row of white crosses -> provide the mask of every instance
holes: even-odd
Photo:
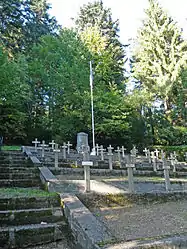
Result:
[[[163,169],[164,167],[164,162],[166,162],[166,155],[164,151],[162,149],[161,152],[156,149],[155,151],[150,152],[150,150],[145,148],[143,151],[144,153],[145,151],[145,157],[149,159],[149,163],[153,162],[153,170],[156,172],[158,168],[157,167],[157,163],[159,159],[159,152],[161,155],[161,160],[163,164]],[[173,167],[173,171],[175,174],[176,170],[176,163],[178,162],[177,159],[177,155],[175,151],[174,153],[170,153],[170,155],[169,159],[171,163],[172,169]]]
[[[37,149],[42,149],[42,159],[44,156],[45,148],[49,146],[50,145],[51,145],[51,147],[52,151],[57,152],[54,150],[60,150],[58,149],[58,145],[56,144],[54,140],[52,140],[49,144],[49,145],[45,144],[45,142],[43,139],[42,144],[37,138],[33,141],[31,142],[34,144],[35,148],[35,152],[37,152]],[[63,150],[63,158],[66,159],[66,148],[67,150],[67,154],[70,154],[70,147],[73,145],[68,141],[67,145],[64,141],[63,146],[61,146]],[[40,144],[40,147],[37,146]],[[57,145],[57,147],[55,147],[56,145]]]

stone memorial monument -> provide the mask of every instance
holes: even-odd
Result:
[[[81,132],[77,134],[77,144],[76,148],[78,153],[82,153],[86,151],[85,150],[89,152],[90,150],[90,148],[88,144],[88,134],[84,133],[85,132]]]

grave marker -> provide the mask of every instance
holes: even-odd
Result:
[[[122,158],[125,158],[125,154],[126,148],[125,149],[123,145],[121,148],[122,156]]]
[[[130,152],[131,156],[130,154],[131,158],[131,162],[135,164],[136,162],[136,155],[137,151],[135,145],[132,150]]]
[[[149,163],[150,165],[151,163],[151,154],[149,148],[147,151],[147,155]]]
[[[98,144],[97,143],[95,147],[96,149],[96,156],[100,155],[99,154],[99,148],[100,148]]]
[[[171,161],[171,165],[173,169],[174,174],[176,171],[176,161],[177,163],[176,158],[173,153],[170,153],[170,158],[169,158]]]
[[[148,156],[148,152],[147,154],[148,151],[146,147],[143,151],[145,154],[146,159]]]
[[[151,153],[151,157],[153,164],[153,169],[155,173],[157,170],[156,163],[156,159],[155,152],[152,151]]]
[[[51,145],[52,150],[54,150],[55,144],[54,140],[51,140],[53,141],[48,144]]]
[[[45,154],[44,156],[45,152],[45,147],[48,147],[47,143],[46,145],[45,142],[43,139],[42,144],[40,144],[40,145],[42,152],[42,158],[44,158]]]
[[[37,147],[39,143],[40,145],[40,140],[39,142],[37,138],[36,137],[34,141],[31,142],[34,144],[35,148],[35,152],[37,152]]]
[[[119,146],[118,145],[117,150],[114,151],[117,152],[119,165],[121,169],[121,150]]]
[[[99,150],[101,155],[101,161],[104,161],[104,151],[105,151],[107,150],[103,148],[103,145],[101,145]]]
[[[127,163],[126,165],[128,174],[128,180],[129,188],[129,192],[132,193],[135,191],[134,186],[133,171],[135,167],[135,164],[131,163]]]
[[[166,191],[169,191],[171,188],[170,178],[169,173],[170,166],[167,165],[167,162],[165,158],[163,160],[164,177],[165,177],[165,185]]]
[[[60,153],[60,149],[58,149],[58,144],[55,144],[55,149],[53,150],[55,157],[55,168],[58,168],[58,153]]]
[[[72,145],[68,140],[67,146],[67,150],[68,156],[70,153],[70,148]]]
[[[158,161],[159,157],[159,150],[156,149],[154,152],[155,152],[156,158]]]
[[[109,160],[109,169],[112,170],[113,169],[112,160],[113,155],[112,150],[113,148],[114,150],[113,146],[112,148],[110,144],[108,148],[107,146],[108,151],[108,155],[107,153]]]
[[[67,146],[65,142],[63,142],[63,146],[60,147],[63,149],[63,159],[64,159],[68,158],[66,156],[66,150]]]
[[[187,152],[185,152],[185,161],[187,161]]]
[[[90,187],[90,166],[93,166],[93,162],[89,161],[83,161],[82,164],[83,167],[84,165],[84,172],[85,186],[85,190],[86,192],[90,192],[91,188]]]

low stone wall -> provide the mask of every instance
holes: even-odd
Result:
[[[113,237],[109,232],[105,226],[99,221],[96,218],[83,204],[76,196],[68,194],[62,194],[60,195],[61,199],[62,204],[63,202],[65,216],[67,219],[75,239],[77,243],[76,244],[80,246],[84,249],[100,249],[100,244],[104,244],[113,239]]]

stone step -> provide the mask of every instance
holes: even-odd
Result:
[[[49,197],[44,196],[38,197],[40,196],[35,197],[31,196],[32,197],[27,196],[19,197],[1,197],[0,200],[0,210],[13,210],[32,209],[58,207],[60,206],[60,201],[57,195],[53,196],[47,196]]]
[[[35,166],[31,163],[24,163],[26,162],[20,163],[14,163],[8,162],[10,163],[7,162],[2,163],[0,165],[0,169],[6,167],[13,167],[17,168],[24,167],[37,167]]]
[[[53,223],[63,221],[64,217],[63,216],[62,209],[60,208],[42,208],[40,209],[33,209],[13,210],[8,210],[0,211],[0,214],[1,226],[7,226],[20,225],[35,224],[39,224],[42,222],[49,223]]]
[[[21,172],[22,171],[18,172],[14,173],[16,172],[9,173],[11,172],[5,173],[0,173],[0,179],[12,179],[10,180],[14,179],[12,180],[16,179],[14,180],[19,179],[38,179],[39,177],[39,173],[32,173],[32,171],[29,172],[31,173],[27,172],[29,173],[25,172]]]
[[[31,172],[34,173],[38,173],[39,171],[37,167],[17,167],[11,166],[7,166],[5,167],[0,167],[0,173],[15,173],[15,174],[20,172],[23,173],[27,173]]]
[[[25,164],[29,163],[29,160],[24,160],[26,159],[22,160],[10,160],[6,159],[4,160],[0,160],[0,164],[15,164],[13,163],[18,164]]]
[[[67,225],[64,221],[59,223],[39,224],[37,224],[16,226],[8,227],[4,227],[0,228],[0,242],[1,248],[22,248],[39,244],[42,244],[59,240],[61,239],[63,232],[67,229]]]
[[[0,179],[0,188],[3,187],[36,187],[41,185],[41,183],[40,179]]]

